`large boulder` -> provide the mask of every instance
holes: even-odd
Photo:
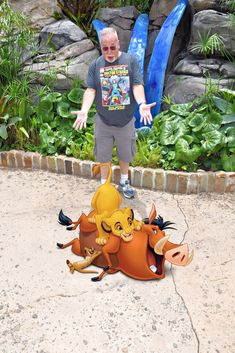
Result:
[[[200,35],[202,38],[204,37],[212,35],[216,33],[223,39],[225,49],[230,53],[235,56],[235,26],[231,26],[230,21],[230,15],[212,10],[204,10],[196,13],[193,19],[191,35],[190,44],[191,46],[197,44],[201,42]],[[216,55],[220,54],[217,51]]]
[[[192,7],[195,11],[200,11],[208,9],[212,9],[217,10],[221,8],[220,3],[218,0],[189,0],[189,2]]]
[[[40,53],[47,52],[50,48],[56,51],[64,47],[80,41],[88,37],[76,24],[75,24],[69,20],[61,20],[54,23],[44,27],[40,33],[39,37],[40,43],[40,49]]]
[[[75,78],[86,82],[89,65],[91,62],[99,56],[99,52],[95,48],[93,43],[88,39],[86,34],[77,26],[72,22],[68,20],[62,20],[43,28],[39,35],[39,54],[36,56],[31,58],[26,64],[24,70],[32,70],[36,75],[36,83],[43,84],[45,75],[49,75],[51,71],[56,72],[55,89],[65,90],[71,87]]]
[[[140,12],[133,6],[124,6],[126,7],[114,8],[102,8],[99,14],[99,20],[103,21],[106,25],[115,28],[118,34],[120,45],[121,50],[126,52],[128,49],[134,23]]]
[[[164,93],[166,95],[171,97],[174,103],[181,103],[190,102],[196,98],[202,96],[206,91],[208,84],[213,85],[217,87],[224,87],[228,88],[235,89],[235,83],[234,79],[221,79],[219,80],[215,79],[211,79],[207,80],[206,78],[200,77],[196,77],[189,75],[170,75],[167,81],[166,87]]]
[[[59,8],[56,5],[58,0],[40,0],[40,2],[37,0],[10,0],[9,2],[13,10],[17,11],[24,14],[28,18],[29,26],[37,30],[41,30],[43,27],[56,21],[54,14],[55,11],[60,12]]]

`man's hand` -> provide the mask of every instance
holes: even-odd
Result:
[[[150,104],[146,104],[144,103],[140,105],[139,110],[141,118],[140,117],[140,122],[142,122],[145,124],[143,125],[151,124],[152,120],[151,107],[152,107],[156,105],[156,102]]]
[[[84,126],[86,129],[86,124],[88,116],[88,113],[87,112],[83,112],[82,110],[78,111],[72,111],[71,114],[73,114],[77,116],[77,117],[73,125],[73,127],[75,130],[82,129]]]

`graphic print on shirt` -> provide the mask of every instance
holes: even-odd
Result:
[[[124,110],[126,105],[130,105],[130,97],[129,93],[130,89],[130,80],[129,76],[128,65],[118,65],[114,66],[110,66],[104,67],[100,69],[100,75],[102,98],[102,106],[108,108],[108,110]]]

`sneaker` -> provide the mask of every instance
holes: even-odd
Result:
[[[134,188],[130,185],[129,180],[127,180],[126,179],[125,184],[119,183],[118,188],[117,188],[120,193],[126,198],[129,199],[134,198],[135,194],[135,192]]]

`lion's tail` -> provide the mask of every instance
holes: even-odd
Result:
[[[103,166],[107,166],[109,169],[107,178],[105,184],[111,183],[112,171],[111,164],[109,163],[101,163],[97,165],[94,165],[92,171],[94,176],[95,176],[100,173],[102,165]]]

